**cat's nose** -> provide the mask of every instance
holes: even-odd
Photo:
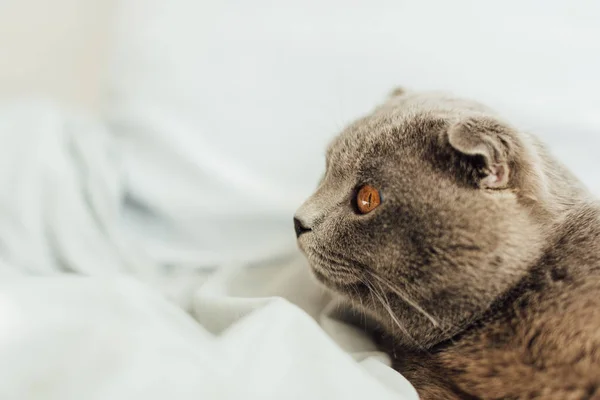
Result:
[[[303,224],[298,218],[294,217],[294,226],[297,238],[298,238],[304,233],[311,231],[311,229],[304,226]]]

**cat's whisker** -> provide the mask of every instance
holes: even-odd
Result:
[[[360,278],[361,281],[365,286],[368,290],[371,300],[371,304],[374,306],[376,303],[375,298],[373,292],[373,290],[370,285],[366,277],[364,279]]]
[[[418,347],[423,350],[425,350],[410,334],[406,328],[402,324],[398,319],[392,310],[388,300],[381,286],[376,282],[379,287],[381,294],[378,293],[373,287],[368,280],[365,283],[371,292],[377,297],[379,301],[394,323],[403,334],[408,338]]]
[[[371,276],[386,286],[397,295],[405,302],[411,306],[420,313],[424,316],[431,322],[434,327],[439,328],[440,324],[432,315],[427,312],[420,306],[409,298],[403,293],[392,285],[391,283],[384,279],[378,276],[371,272]]]
[[[360,313],[359,317],[362,316],[364,316],[364,324],[363,327],[366,326],[366,315],[365,317],[364,314],[364,307],[363,303],[362,298],[360,295],[359,290],[357,285],[351,285],[351,287],[356,296],[360,304]]]
[[[323,251],[316,248],[311,248],[312,252],[317,256],[329,263],[336,266],[340,271],[351,273],[353,272],[350,262],[349,264],[345,259],[341,258],[332,252],[327,253],[327,254]]]

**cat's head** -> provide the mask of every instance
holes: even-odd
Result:
[[[544,197],[543,168],[534,147],[527,138],[480,104],[439,94],[404,93],[399,91],[373,113],[349,126],[332,143],[327,151],[326,172],[317,190],[296,212],[295,223],[299,246],[306,255],[317,279],[371,314],[408,346],[428,347],[451,336],[483,313],[495,299],[521,279],[540,252],[543,225],[540,200]]]

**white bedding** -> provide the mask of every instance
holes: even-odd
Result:
[[[503,110],[513,121],[542,135],[552,148],[595,192],[600,193],[597,156],[600,102],[598,25],[594,22],[600,8],[591,2],[509,1],[491,11],[466,0],[451,2],[358,2],[351,8],[341,1],[317,2],[220,2],[121,0],[115,36],[115,50],[104,113],[98,121],[42,100],[0,103],[0,393],[1,399],[248,399],[366,399],[416,399],[414,390],[361,331],[342,321],[335,303],[309,278],[307,264],[295,248],[290,216],[312,189],[323,168],[324,145],[345,123],[372,108],[393,85],[448,89],[475,96]]]
[[[124,192],[121,161],[113,139],[100,123],[59,110],[47,102],[23,102],[0,107],[0,190],[1,196],[0,265],[0,399],[200,399],[363,398],[371,394],[382,399],[417,398],[409,383],[387,366],[389,362],[361,331],[337,320],[323,291],[310,280],[305,260],[296,252],[286,254],[285,248],[258,263],[220,265],[218,272],[199,253],[195,267],[185,263],[193,256],[164,241],[159,251],[149,252],[127,234],[140,217],[121,218],[121,214],[133,212],[122,203]],[[164,257],[181,262],[166,266]],[[146,233],[158,243],[161,235]],[[149,229],[148,224],[136,228]]]

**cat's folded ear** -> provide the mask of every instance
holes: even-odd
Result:
[[[489,189],[504,189],[510,186],[511,176],[516,171],[510,171],[515,165],[516,135],[512,128],[498,120],[488,116],[478,115],[464,118],[450,126],[446,133],[447,141],[453,150],[459,154],[461,168],[467,168],[470,176],[480,188]]]
[[[398,86],[391,90],[388,95],[388,98],[392,98],[402,96],[406,94],[407,93],[407,89],[403,87]]]

